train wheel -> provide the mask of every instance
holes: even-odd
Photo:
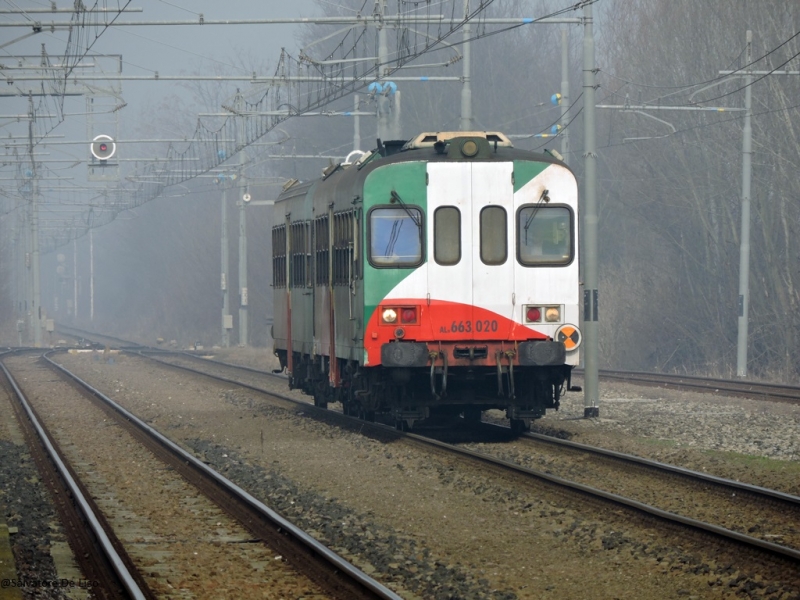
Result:
[[[329,389],[326,381],[318,381],[313,384],[311,392],[314,400],[314,405],[320,408],[327,409],[330,389]]]
[[[510,425],[512,433],[516,434],[520,434],[530,430],[530,419],[510,419]]]
[[[414,425],[417,419],[395,419],[395,429],[399,431],[405,432],[409,432],[413,430]]]

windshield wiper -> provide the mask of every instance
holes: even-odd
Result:
[[[525,244],[527,245],[528,241],[527,238],[528,230],[540,207],[545,203],[550,202],[549,194],[549,190],[544,189],[537,203],[533,208],[530,215],[526,220],[524,227],[525,233]]]
[[[416,225],[418,229],[421,229],[421,221],[420,217],[412,212],[404,202],[396,191],[392,190],[391,195],[392,200],[398,202],[403,209]]]

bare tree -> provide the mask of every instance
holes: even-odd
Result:
[[[604,124],[608,143],[603,152],[610,216],[632,218],[643,235],[635,237],[605,236],[603,253],[625,253],[618,246],[624,240],[629,260],[644,275],[656,264],[668,270],[676,288],[640,298],[635,308],[662,325],[661,335],[649,342],[665,348],[679,348],[665,365],[648,361],[638,366],[731,373],[734,366],[738,301],[742,127],[741,113],[650,112],[670,125],[639,114],[608,114]],[[605,94],[613,103],[721,106],[742,107],[743,78],[720,79],[718,70],[743,67],[744,31],[752,28],[756,41],[754,59],[767,55],[751,68],[765,70],[797,54],[797,8],[783,2],[762,2],[755,6],[724,0],[701,3],[679,0],[669,3],[617,2],[610,8],[602,45]],[[798,373],[790,357],[796,352],[796,236],[798,184],[791,176],[796,158],[797,131],[792,122],[798,84],[783,77],[754,82],[754,144],[752,206],[750,367],[754,372],[792,378]],[[666,247],[672,258],[667,264],[642,262],[643,248],[655,242]],[[605,272],[606,288],[625,283],[623,278],[612,272]],[[630,345],[642,344],[631,336]]]

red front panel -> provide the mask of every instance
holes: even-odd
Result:
[[[380,365],[380,349],[383,344],[400,339],[406,341],[427,342],[431,350],[438,350],[438,342],[467,345],[484,345],[488,342],[503,342],[513,346],[514,342],[549,339],[546,336],[512,320],[487,310],[467,304],[432,300],[428,306],[427,299],[402,298],[389,300],[381,304],[373,314],[367,326],[364,341],[370,367]],[[415,309],[417,317],[417,323],[403,323],[402,312],[404,308]],[[394,309],[397,314],[396,323],[384,323],[381,317],[387,308]],[[488,364],[494,364],[494,357],[490,354]]]

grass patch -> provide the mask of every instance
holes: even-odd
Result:
[[[715,450],[702,450],[704,454],[710,457],[722,460],[731,465],[744,467],[749,469],[774,472],[779,472],[783,474],[789,474],[794,473],[798,475],[798,479],[800,479],[800,464],[795,461],[778,459],[768,457]]]
[[[675,440],[655,438],[645,437],[640,437],[636,440],[643,445],[648,446],[660,448],[665,448],[674,449],[679,447],[679,445]]]

